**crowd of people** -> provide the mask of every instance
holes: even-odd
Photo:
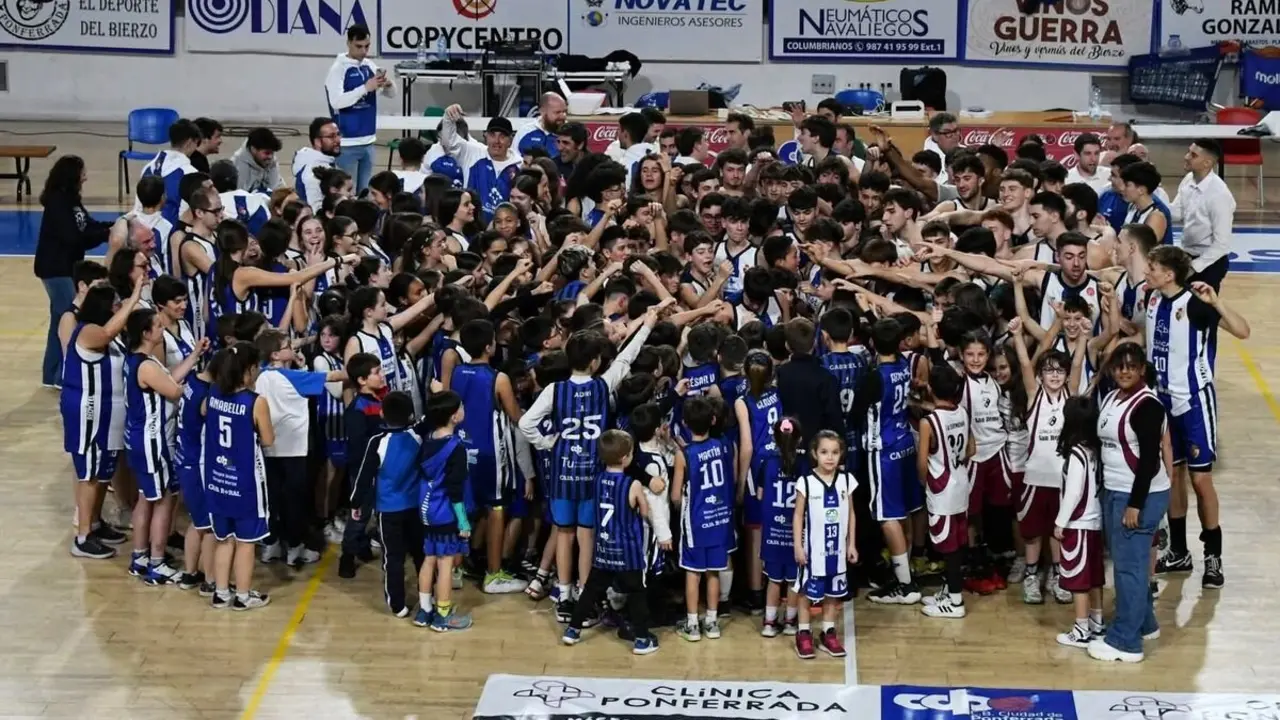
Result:
[[[73,155],[57,160],[41,197],[47,211],[35,263],[53,306],[44,382],[59,389],[66,447],[76,469],[74,556],[105,560],[130,543],[128,572],[147,584],[197,590],[215,609],[252,610],[270,601],[255,585],[255,563],[314,564],[332,542],[341,578],[380,571],[389,612],[444,633],[472,625],[454,596],[471,578],[485,592],[548,599],[570,645],[604,622],[641,655],[657,651],[661,626],[687,641],[718,638],[730,612],[758,616],[763,637],[793,636],[798,657],[843,656],[836,611],[864,586],[871,603],[919,606],[929,618],[964,618],[967,598],[1019,586],[1024,603],[1073,603],[1076,622],[1056,639],[1101,660],[1141,661],[1145,641],[1157,638],[1152,574],[1192,570],[1185,529],[1189,486],[1200,514],[1204,588],[1225,585],[1214,479],[1217,417],[1213,373],[1219,329],[1245,339],[1250,325],[1220,297],[1234,202],[1213,170],[1222,150],[1210,139],[1190,144],[1185,177],[1170,201],[1130,127],[1076,141],[1077,165],[1068,173],[1033,136],[1015,150],[958,147],[957,118],[935,113],[924,149],[902,149],[878,127],[860,139],[831,99],[795,121],[801,161],[779,162],[773,132],[734,112],[726,123],[732,146],[713,156],[698,128],[671,129],[655,110],[620,116],[618,146],[592,154],[582,125],[566,120],[563,98],[547,95],[538,121],[519,131],[498,117],[472,140],[461,107],[447,108],[434,146],[409,137],[397,145],[401,169],[354,177],[336,166],[360,117],[316,118],[284,181],[274,158],[282,145],[266,128],[252,131],[233,159],[193,166],[222,142],[217,122],[180,120],[136,186],[136,208],[113,223],[95,222],[80,203],[85,164]],[[387,83],[363,55],[357,31],[334,83],[355,112]],[[1115,610],[1104,623],[1104,548],[1114,565]],[[1153,539],[1167,517],[1168,549],[1157,558]],[[83,259],[85,250],[106,243],[105,263]],[[407,559],[417,574],[418,597],[406,592]],[[109,486],[120,512],[103,514]]]

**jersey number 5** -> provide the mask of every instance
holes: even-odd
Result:
[[[232,447],[233,436],[232,429],[232,421],[230,417],[220,416],[218,419],[218,437],[220,446],[229,449]]]

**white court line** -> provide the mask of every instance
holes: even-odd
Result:
[[[856,632],[853,606],[855,602],[851,599],[843,603],[844,645],[846,650],[845,663],[845,685],[859,685],[858,674]]]

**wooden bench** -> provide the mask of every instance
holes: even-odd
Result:
[[[32,194],[31,184],[29,174],[31,158],[45,159],[57,150],[55,146],[32,145],[28,146],[16,145],[0,145],[0,158],[13,158],[16,166],[16,173],[0,173],[0,180],[17,180],[17,200],[22,200],[24,192],[28,195]]]

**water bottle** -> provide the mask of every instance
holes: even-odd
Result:
[[[428,60],[426,39],[425,38],[425,33],[416,49],[416,60],[419,67],[426,67]]]
[[[447,61],[449,58],[447,42],[443,34],[441,34],[438,39],[436,47],[436,59],[440,61]]]
[[[1089,108],[1089,117],[1095,122],[1100,121],[1102,117],[1101,98],[1101,90],[1095,83],[1091,88]]]

